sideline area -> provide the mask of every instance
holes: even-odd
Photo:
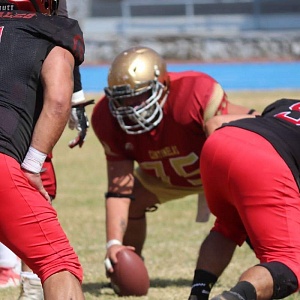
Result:
[[[300,61],[289,61],[287,62],[277,62],[221,63],[168,63],[168,71],[172,72],[191,71],[189,70],[205,72],[210,75],[218,81],[222,85],[225,90],[263,90],[286,89],[300,89]],[[109,65],[88,66],[84,65],[81,68],[82,83],[84,90],[87,92],[102,92],[107,83],[107,76],[109,68]]]

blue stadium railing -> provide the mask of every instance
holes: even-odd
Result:
[[[125,33],[141,28],[145,30],[158,30],[161,28],[173,28],[178,32],[186,32],[199,29],[206,30],[228,28],[234,30],[280,29],[300,29],[300,0],[197,0],[143,0],[124,0],[120,2],[122,15],[118,27],[118,31]],[[176,16],[172,14],[172,9],[176,12]]]

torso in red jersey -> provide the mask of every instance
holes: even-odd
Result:
[[[199,170],[199,157],[201,150],[206,138],[203,128],[203,122],[205,113],[212,111],[212,107],[216,108],[213,113],[214,115],[222,103],[226,102],[226,95],[218,83],[212,78],[206,74],[195,72],[182,72],[178,73],[169,73],[170,77],[170,92],[163,108],[164,115],[162,121],[156,128],[149,132],[136,135],[129,135],[124,132],[119,125],[116,119],[111,115],[108,104],[108,100],[105,96],[98,102],[94,109],[92,117],[92,125],[97,136],[104,147],[107,160],[132,160],[138,162],[139,166],[148,174],[159,178],[164,182],[172,185],[184,187],[196,187],[201,185]]]

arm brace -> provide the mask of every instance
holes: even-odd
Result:
[[[134,198],[133,194],[124,194],[111,192],[107,192],[106,194],[105,192],[105,197],[106,199],[110,197],[119,198],[128,198],[133,201],[134,199],[135,201],[135,196]]]

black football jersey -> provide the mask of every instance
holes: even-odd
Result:
[[[269,141],[285,161],[291,170],[298,185],[300,188],[300,100],[290,99],[280,99],[266,107],[263,112],[262,115],[255,118],[251,118],[239,120],[224,124],[224,126],[233,126],[238,127],[252,131],[260,135]]]
[[[56,46],[60,46],[70,51],[73,55],[77,65],[81,64],[84,58],[84,45],[82,33],[77,21],[65,17],[55,16],[47,16],[42,14],[30,13],[22,11],[17,11],[13,12],[0,12],[0,122],[0,152],[15,158],[18,162],[22,162],[29,147],[34,126],[39,115],[43,105],[42,88],[40,81],[40,73],[43,62],[51,50]]]

